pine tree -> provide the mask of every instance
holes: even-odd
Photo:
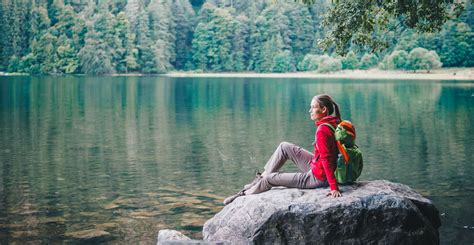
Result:
[[[0,66],[4,68],[8,66],[11,56],[15,55],[17,60],[18,59],[29,52],[29,38],[30,34],[29,30],[30,12],[32,8],[30,1],[18,1],[4,0],[2,3],[2,36],[0,46],[2,46],[0,56]],[[13,66],[16,68],[19,66]]]
[[[238,71],[244,71],[248,67],[248,63],[249,53],[248,54],[249,46],[249,36],[250,32],[249,27],[249,19],[244,15],[240,15],[236,17],[236,23],[234,36],[232,41],[233,45],[232,52],[234,64],[233,70]]]
[[[277,35],[271,37],[268,41],[263,44],[263,52],[265,55],[260,65],[258,72],[268,72],[272,71],[272,67],[274,62],[274,57],[279,54],[284,50],[284,46],[282,37],[278,34],[275,34]]]
[[[142,12],[143,8],[142,0],[128,0],[125,9],[126,16],[128,17],[131,31],[133,34],[137,35],[138,27],[139,17]]]
[[[200,69],[218,71],[229,71],[233,69],[234,65],[232,53],[232,41],[234,38],[234,32],[236,23],[229,11],[225,9],[216,8],[209,4],[204,4],[202,12],[206,13],[208,17],[201,20],[205,21],[198,24],[195,33],[195,37],[192,44],[193,50],[193,62],[196,68]]]
[[[196,28],[194,35],[194,38],[192,42],[192,61],[186,66],[191,69],[208,70],[207,50],[209,49],[210,40],[211,36],[208,33],[207,27],[206,23],[199,23]]]
[[[1,33],[4,35],[0,35],[0,71],[6,70],[4,67],[4,63],[5,57],[3,56],[4,54],[4,44],[6,37],[5,39],[6,28],[4,14],[4,8],[3,4],[1,5],[0,6],[0,33]]]
[[[263,49],[263,45],[269,39],[267,31],[270,27],[264,17],[258,16],[252,26],[251,30],[249,46],[250,46],[250,57],[248,70],[259,71],[263,71],[261,65],[265,56]]]
[[[92,22],[88,24],[88,30],[86,35],[85,44],[79,53],[80,61],[82,68],[82,72],[94,74],[106,74],[115,72],[113,61],[115,49],[115,46],[113,30],[114,20],[108,9],[108,2],[104,1],[97,8],[98,12],[96,13]]]
[[[155,49],[155,53],[157,64],[157,71],[161,73],[166,71],[172,69],[172,64],[175,60],[175,47],[176,37],[175,20],[171,10],[172,1],[166,0],[151,0],[151,1],[148,7],[149,20],[150,24],[150,37],[156,45]]]
[[[110,54],[107,52],[108,48],[105,43],[101,39],[101,35],[94,30],[95,29],[90,29],[87,34],[85,45],[80,51],[78,55],[79,55],[82,68],[82,72],[88,74],[105,74],[112,73],[114,70],[111,60]]]
[[[193,31],[195,27],[195,14],[193,9],[189,1],[185,0],[179,0],[174,2],[173,7],[173,12],[176,19],[176,23],[175,30],[176,35],[175,52],[176,56],[174,64],[173,64],[175,69],[181,69],[185,68],[186,62],[191,59],[191,51],[192,45]]]
[[[307,6],[300,4],[290,4],[287,9],[285,13],[289,20],[289,35],[292,53],[294,57],[296,62],[300,62],[306,54],[310,52],[314,41],[314,34],[315,30],[312,18]]]
[[[143,73],[156,73],[159,71],[158,66],[158,61],[156,57],[156,47],[153,42],[151,38],[149,23],[149,17],[145,9],[143,9],[138,20],[137,25],[137,35],[136,39],[138,52],[138,63]]]
[[[138,52],[136,48],[134,48],[135,37],[133,33],[131,33],[128,20],[124,12],[119,12],[116,17],[113,28],[114,42],[115,52],[114,57],[112,62],[115,66],[115,69],[120,73],[128,73],[138,68],[137,57]]]

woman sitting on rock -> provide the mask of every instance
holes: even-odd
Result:
[[[335,197],[341,196],[334,174],[338,153],[338,149],[332,129],[328,126],[318,127],[324,123],[328,123],[335,127],[341,121],[341,117],[338,105],[329,95],[323,94],[314,97],[311,102],[311,106],[309,111],[311,120],[314,120],[317,127],[314,145],[314,154],[296,145],[286,142],[282,142],[275,151],[266,164],[262,173],[257,173],[255,178],[251,183],[244,186],[244,189],[224,200],[225,205],[230,203],[240,196],[256,194],[270,190],[273,186],[280,186],[292,188],[310,189],[329,186],[331,191],[328,195]],[[280,173],[278,172],[283,165],[288,159],[292,160],[301,171],[297,173]]]

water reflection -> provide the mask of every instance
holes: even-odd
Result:
[[[344,80],[216,78],[110,77],[0,77],[0,243],[17,242],[112,242],[153,243],[158,230],[164,228],[178,229],[198,239],[202,224],[222,208],[221,200],[250,180],[255,168],[262,167],[280,141],[289,141],[310,149],[314,134],[314,127],[307,112],[311,96],[320,93],[330,93],[340,103],[343,117],[357,124],[359,146],[364,150],[366,163],[362,179],[387,179],[408,184],[434,200],[442,215],[441,242],[465,243],[474,240],[473,230],[463,228],[473,226],[474,213],[470,208],[474,194],[474,182],[471,164],[474,126],[469,119],[474,110],[474,83],[418,81],[364,81]]]

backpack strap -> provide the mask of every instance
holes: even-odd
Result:
[[[320,124],[322,125],[320,126],[325,125],[331,128],[334,134],[335,130],[335,129],[331,124],[327,123],[322,123],[324,124]]]
[[[339,151],[342,155],[344,159],[346,166],[349,162],[350,158],[345,147],[345,146],[342,145],[340,141],[336,140],[337,146]],[[324,123],[320,126],[324,125],[328,126],[333,132],[335,135],[335,129],[331,124],[327,123]]]

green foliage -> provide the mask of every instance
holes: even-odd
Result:
[[[250,36],[249,22],[250,22],[248,18],[244,15],[240,15],[236,17],[236,23],[234,36],[232,41],[233,43],[233,50],[232,50],[234,65],[234,71],[242,71],[246,70],[248,66],[249,52],[248,53],[249,48],[249,44],[248,40]]]
[[[28,52],[29,38],[30,34],[29,25],[25,24],[29,22],[30,16],[28,5],[28,2],[24,1],[2,1],[0,7],[2,16],[0,20],[1,26],[0,44],[1,48],[0,59],[0,66],[8,68],[11,56],[15,56],[18,58],[24,55]]]
[[[277,54],[273,59],[272,69],[271,67],[272,72],[293,72],[296,70],[294,64],[293,57],[290,51],[288,49]]]
[[[452,0],[446,1],[421,1],[414,3],[410,1],[394,0],[380,1],[355,0],[351,1],[333,1],[329,11],[324,15],[323,26],[330,28],[325,38],[320,45],[327,49],[335,44],[337,53],[340,54],[345,54],[350,44],[365,47],[370,47],[371,51],[378,51],[388,47],[388,43],[381,38],[372,35],[376,30],[384,33],[390,30],[387,24],[390,19],[397,19],[401,24],[394,27],[405,26],[415,29],[420,32],[429,32],[438,31],[449,18],[454,8],[454,12],[458,17],[463,11],[464,3]],[[304,0],[305,3],[314,3],[316,0]]]
[[[262,49],[262,45],[268,38],[266,32],[270,27],[264,17],[258,16],[251,27],[250,42],[250,54],[249,65],[248,70],[260,71],[263,69],[260,69],[261,63],[264,56],[265,55]],[[259,44],[261,45],[254,45]]]
[[[84,47],[80,50],[79,54],[80,61],[82,68],[82,72],[90,74],[106,74],[113,73],[114,69],[111,63],[111,57],[108,52],[108,48],[107,48],[105,43],[98,41],[98,36],[94,30],[90,30],[86,39],[86,43]]]
[[[37,57],[32,53],[30,53],[25,56],[21,58],[19,70],[21,72],[32,74],[40,74],[41,67],[37,60]]]
[[[171,2],[167,0],[151,0],[151,1],[147,8],[149,17],[149,27],[150,37],[153,41],[153,45],[155,50],[155,55],[157,66],[157,70],[160,74],[172,69],[172,64],[175,60],[176,55],[175,54],[176,30],[175,28],[176,24],[171,11]]]
[[[134,70],[138,68],[138,64],[137,60],[138,50],[133,46],[134,42],[135,36],[130,30],[129,22],[124,12],[120,12],[116,17],[116,19],[112,28],[113,36],[113,47],[115,52],[113,56],[113,62],[118,73],[127,73]]]
[[[431,21],[441,16],[436,2],[430,10],[432,16],[426,16],[426,3],[399,2],[394,0],[377,2],[363,0],[330,2],[318,1],[311,6],[290,2],[280,2],[270,3],[266,0],[225,2],[210,0],[203,5],[199,14],[195,15],[193,7],[188,0],[170,0],[68,1],[52,0],[47,2],[30,0],[20,1],[4,0],[0,8],[0,70],[12,70],[34,74],[105,73],[161,73],[176,69],[199,69],[203,71],[230,71],[281,72],[293,70],[297,63],[300,71],[318,70],[323,62],[323,71],[337,69],[337,62],[325,60],[342,50],[349,51],[340,61],[343,69],[354,69],[358,67],[357,58],[365,54],[360,63],[362,70],[376,66],[377,60],[372,51],[387,47],[385,51],[375,53],[384,59],[379,66],[383,69],[404,69],[403,60],[406,53],[418,47],[436,51],[444,66],[474,66],[474,36],[472,30],[472,4],[467,4],[466,9],[459,18],[454,18],[442,26],[439,33],[418,33],[417,30],[436,28]],[[317,44],[326,44],[326,52]],[[442,12],[452,5],[449,1]],[[410,7],[399,12],[401,6]]]
[[[56,64],[57,68],[57,73],[71,74],[76,72],[78,70],[79,66],[79,59],[76,54],[76,51],[67,40],[63,35],[58,42],[58,44],[57,42],[58,47],[56,51],[57,55],[57,60]]]
[[[366,53],[361,59],[360,61],[359,68],[363,70],[366,70],[375,67],[378,63],[378,59],[376,55],[374,54],[368,54]]]
[[[403,50],[408,52],[413,49],[419,46],[418,40],[419,40],[420,35],[417,34],[414,30],[408,29],[409,30],[405,30],[402,34],[394,49],[397,50]]]
[[[263,52],[264,56],[261,59],[261,63],[260,61],[258,72],[268,72],[272,71],[272,67],[274,60],[273,58],[278,54],[279,54],[284,50],[284,46],[283,41],[281,35],[277,34],[276,36],[273,36],[267,41],[263,44]]]
[[[172,11],[175,16],[176,27],[175,25],[176,40],[175,49],[176,56],[174,64],[174,68],[179,69],[185,68],[187,61],[191,59],[191,50],[193,35],[193,31],[195,27],[195,14],[193,9],[189,1],[185,0],[180,0],[175,2]]]
[[[298,62],[302,60],[304,56],[310,52],[315,38],[314,33],[316,29],[309,9],[299,4],[292,4],[284,8],[286,8],[285,14],[288,19],[288,32],[290,40],[290,44],[295,61]]]
[[[155,54],[156,52],[156,46],[153,45],[153,41],[151,37],[149,22],[149,16],[143,8],[142,11],[137,21],[137,43],[136,41],[138,52],[138,58],[137,60],[140,66],[143,73],[156,73],[165,67],[159,67],[158,60]]]
[[[391,70],[403,70],[409,68],[409,56],[407,52],[403,50],[396,50],[390,54],[385,56],[383,61],[381,63],[381,67],[382,69]]]
[[[429,72],[430,70],[439,68],[443,65],[442,64],[439,57],[435,51],[429,51],[423,48],[416,48],[409,52],[409,68],[415,72],[417,71],[415,70],[426,70]]]
[[[193,62],[195,68],[199,69],[217,71],[228,71],[232,70],[234,65],[231,50],[232,52],[232,41],[234,37],[233,30],[235,29],[236,23],[231,14],[227,10],[216,8],[209,4],[205,4],[203,7],[202,12],[206,12],[208,15],[204,22],[199,23],[196,29],[192,44]]]
[[[102,5],[98,7],[98,12],[94,17],[94,18],[87,28],[88,29],[84,46],[79,53],[80,63],[82,67],[82,72],[92,74],[107,74],[116,72],[113,63],[114,55],[117,49],[116,40],[114,40],[114,32],[113,28],[115,20],[109,11],[107,7]]]
[[[20,64],[20,60],[16,55],[12,55],[14,56],[11,56],[8,67],[7,71],[10,72],[18,72],[19,70]]]
[[[320,60],[320,62],[318,66],[317,72],[322,73],[326,73],[331,72],[338,71],[342,69],[342,63],[340,59],[331,57],[323,56]]]
[[[341,61],[342,65],[342,69],[349,69],[353,70],[353,69],[357,68],[358,62],[359,62],[357,58],[355,53],[352,51],[351,51],[345,55],[342,59]]]
[[[461,22],[460,23],[450,22],[442,32],[439,38],[442,42],[441,47],[432,48],[436,51],[440,53],[441,60],[445,66],[450,67],[456,66],[459,67],[463,66],[472,67],[474,64],[474,59],[471,57],[474,57],[474,32],[472,32],[471,27],[465,23]]]
[[[298,70],[301,71],[313,71],[317,70],[321,59],[321,55],[307,54],[303,59],[298,65]]]

